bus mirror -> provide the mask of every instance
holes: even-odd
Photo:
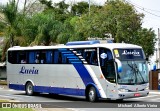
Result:
[[[117,67],[118,73],[121,73],[122,71],[122,64],[120,60],[116,58],[115,61],[117,63]]]

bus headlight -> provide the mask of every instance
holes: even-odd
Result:
[[[149,90],[149,89],[148,85],[145,89],[145,90]]]
[[[123,88],[117,89],[121,92],[128,92],[128,90]]]

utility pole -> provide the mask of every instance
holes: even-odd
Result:
[[[160,31],[158,27],[158,50],[159,54],[158,59],[158,64],[157,68],[160,68]]]
[[[158,69],[158,48],[155,49],[156,53],[156,66]]]

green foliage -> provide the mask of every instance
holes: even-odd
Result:
[[[17,11],[17,5],[15,0],[9,0],[9,1],[6,6],[3,7],[2,13],[5,14],[6,19],[10,26],[11,24],[13,26],[15,24],[14,20],[15,22]]]
[[[143,14],[140,14],[136,13],[136,12],[132,6],[124,2],[119,1],[117,0],[118,1],[113,1],[109,2],[101,9],[97,11],[97,13],[92,15],[91,22],[91,28],[92,34],[97,35],[103,38],[105,33],[110,33],[115,40],[116,42],[120,42],[124,41],[125,42],[129,42],[132,37],[141,26],[141,19],[143,18]]]
[[[52,6],[52,1],[50,0],[51,1],[45,0],[39,0],[40,2],[41,3],[46,5],[48,9],[49,8],[50,10],[50,8],[54,8]]]
[[[83,14],[88,13],[89,8],[88,10],[89,6],[87,2],[80,2],[76,4],[73,4],[72,8],[71,6],[71,12],[74,16],[75,15],[81,16]]]
[[[1,13],[4,15],[5,19],[6,27],[4,29],[5,35],[6,37],[5,42],[6,40],[5,44],[6,43],[3,48],[2,55],[2,61],[3,61],[5,60],[6,52],[9,47],[9,46],[13,46],[14,44],[14,38],[16,35],[16,29],[18,22],[16,21],[17,19],[17,12],[18,12],[17,8],[17,4],[15,0],[9,0],[9,1],[6,5],[2,6],[1,7]],[[7,43],[11,42],[10,43],[10,44]]]
[[[71,6],[68,4],[66,4],[64,0],[53,5],[51,0],[38,0],[41,4],[45,5],[44,11],[39,11],[36,13],[28,14],[23,12],[24,9],[18,11],[17,6],[18,6],[15,0],[10,0],[7,5],[3,6],[1,11],[5,17],[5,22],[0,22],[0,29],[1,33],[5,33],[6,38],[5,43],[3,50],[3,55],[5,55],[6,51],[13,40],[15,45],[25,46],[30,45],[48,45],[60,43],[65,43],[69,41],[78,40],[87,40],[88,37],[96,37],[105,38],[106,34],[110,34],[114,38],[115,42],[120,42],[131,43],[140,45],[144,48],[145,54],[149,57],[154,53],[155,37],[156,35],[152,29],[141,28],[142,20],[144,16],[143,14],[137,12],[133,6],[124,1],[118,0],[112,0],[108,2],[104,6],[100,6],[92,4],[90,10],[89,14],[89,6],[87,2],[80,2]]]
[[[0,36],[3,36],[3,32],[6,25],[4,22],[0,22]]]
[[[34,15],[32,18],[27,18],[25,19],[24,32],[23,31],[24,36],[28,37],[27,41],[28,40],[29,40],[28,43],[31,43],[33,45],[39,45],[43,44],[44,45],[48,45],[52,42],[54,42],[55,44],[58,35],[61,31],[62,23],[59,21],[55,20],[55,14],[53,12],[49,11],[48,12],[44,12],[39,14]]]
[[[156,36],[154,31],[152,30],[154,29],[149,28],[151,29],[143,28],[141,29],[139,29],[137,33],[131,43],[139,45],[143,47],[146,57],[148,57],[154,54],[155,46],[154,48],[156,41]]]

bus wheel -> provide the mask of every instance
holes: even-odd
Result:
[[[115,101],[121,102],[124,100],[122,99],[118,99]]]
[[[31,82],[28,82],[26,85],[26,94],[30,96],[33,95],[33,86]]]
[[[96,89],[94,87],[90,87],[90,89],[89,89],[87,97],[88,101],[93,102],[97,101],[97,96]]]

